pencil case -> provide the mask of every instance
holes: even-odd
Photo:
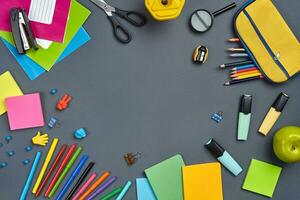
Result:
[[[250,57],[265,77],[272,82],[279,83],[285,82],[300,71],[300,43],[274,5],[271,0],[249,0],[242,6],[236,14],[233,22],[235,31],[240,40]]]

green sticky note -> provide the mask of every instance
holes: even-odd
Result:
[[[90,11],[80,4],[75,0],[72,0],[71,5],[68,22],[67,24],[65,36],[64,41],[63,43],[59,43],[53,42],[48,49],[44,49],[40,47],[37,51],[31,50],[27,51],[25,54],[35,62],[40,65],[46,70],[48,71],[51,69],[70,42],[73,37],[86,20],[89,15],[90,15]],[[12,34],[9,32],[0,31],[0,36],[13,45],[14,45]]]
[[[185,166],[184,162],[181,155],[176,155],[172,157],[147,169],[146,168],[145,173],[154,192],[158,200],[164,200],[168,199],[173,200],[183,200],[182,181],[182,167]]]
[[[254,159],[252,159],[245,179],[242,188],[246,190],[250,191],[270,197],[272,197],[281,172],[282,168],[265,162]]]

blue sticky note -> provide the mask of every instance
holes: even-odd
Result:
[[[136,184],[137,196],[137,200],[156,200],[155,194],[154,193],[151,187],[147,178],[136,178]]]
[[[1,39],[5,45],[9,50],[15,58],[24,71],[26,73],[30,80],[34,80],[45,72],[47,72],[42,67],[29,58],[26,54],[22,55],[18,54],[17,49],[12,45],[2,38]],[[69,44],[60,56],[56,62],[57,63],[59,62],[72,53],[91,39],[90,37],[83,27],[82,26],[70,42]]]

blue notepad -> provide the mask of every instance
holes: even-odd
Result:
[[[5,45],[9,50],[15,58],[24,71],[26,73],[30,80],[34,80],[35,79],[41,75],[46,72],[42,67],[29,58],[26,54],[22,55],[18,54],[16,48],[5,40],[1,38],[1,39]],[[56,62],[56,64],[72,53],[91,39],[90,37],[83,27],[82,26],[70,42],[69,44],[60,56]]]
[[[156,200],[155,194],[154,194],[150,185],[147,178],[136,178],[136,184],[137,196],[137,200]]]

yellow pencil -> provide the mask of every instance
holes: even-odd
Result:
[[[59,138],[54,138],[48,152],[43,165],[40,172],[36,182],[33,188],[32,192],[34,195],[37,191],[43,177],[48,166],[50,162],[56,147],[59,140],[57,139]]]
[[[231,80],[239,80],[247,78],[249,78],[257,76],[261,76],[263,74],[259,73],[255,73],[246,75],[235,77]]]
[[[231,77],[237,77],[250,74],[259,73],[261,72],[258,70],[254,70],[252,71],[245,72],[239,73],[235,73],[231,74]]]

